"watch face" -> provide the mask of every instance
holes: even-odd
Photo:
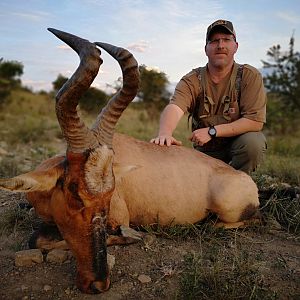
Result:
[[[209,128],[209,135],[214,136],[216,135],[216,130],[213,126],[212,128]]]

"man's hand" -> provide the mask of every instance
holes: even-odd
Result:
[[[175,145],[181,146],[182,144],[182,142],[177,140],[172,136],[165,135],[161,135],[157,137],[150,140],[150,142],[161,146],[166,145],[166,146]]]
[[[184,114],[184,111],[178,106],[174,104],[168,104],[163,111],[161,115],[158,135],[157,137],[150,140],[150,142],[161,146],[166,145],[166,146],[175,145],[182,145],[182,141],[177,141],[172,135],[172,134],[176,127],[179,121]]]
[[[191,138],[189,139],[197,145],[202,146],[208,142],[212,139],[210,135],[208,133],[208,128],[201,128],[192,132]]]

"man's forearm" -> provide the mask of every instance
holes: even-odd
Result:
[[[217,131],[217,137],[231,137],[239,135],[248,132],[256,132],[262,130],[263,126],[263,124],[264,123],[255,121],[245,118],[241,118],[231,123],[226,124],[216,125],[215,127]]]
[[[179,121],[184,114],[184,113],[177,105],[173,104],[168,104],[165,108],[162,113],[160,120],[159,135],[169,135],[171,136],[177,125]]]

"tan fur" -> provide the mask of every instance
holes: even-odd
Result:
[[[150,224],[159,221],[161,225],[175,224],[194,223],[206,217],[209,212],[216,212],[225,223],[238,222],[245,209],[251,205],[258,207],[259,203],[257,188],[251,177],[240,171],[235,170],[226,164],[220,161],[207,156],[197,151],[180,146],[163,147],[148,143],[139,141],[123,135],[115,134],[113,145],[115,153],[115,159],[117,163],[140,166],[135,170],[131,171],[118,182],[111,202],[110,219],[113,224],[136,225]]]

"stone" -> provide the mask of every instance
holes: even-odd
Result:
[[[42,252],[38,249],[32,249],[28,250],[25,250],[16,252],[15,255],[15,265],[20,267],[27,266],[31,266],[35,264],[38,264],[43,262],[43,257]]]
[[[144,284],[147,283],[151,282],[151,277],[147,275],[142,274],[138,276],[138,280],[142,283]]]
[[[52,290],[52,287],[49,285],[45,285],[43,288],[43,290],[47,292]]]
[[[3,156],[8,155],[8,152],[4,149],[0,147],[0,156]]]
[[[151,234],[146,234],[143,238],[143,240],[145,247],[150,248],[150,246],[151,246],[155,243],[157,239],[155,235]]]
[[[53,249],[47,254],[46,261],[52,263],[56,263],[61,264],[66,261],[69,257],[68,252],[64,250],[58,249]]]
[[[279,231],[283,229],[280,223],[274,218],[270,218],[267,222],[267,224],[270,228],[270,230]]]
[[[115,256],[108,254],[107,255],[107,261],[110,272],[112,270],[115,264]]]

